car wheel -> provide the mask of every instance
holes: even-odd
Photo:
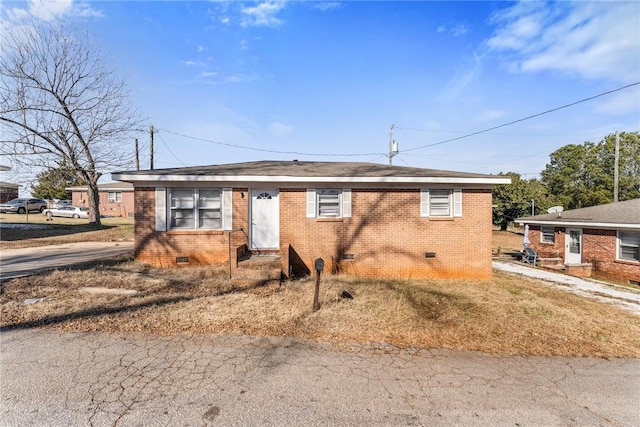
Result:
[[[41,206],[39,210],[41,214],[46,208],[45,206]]]
[[[51,219],[53,216],[52,212],[47,212],[46,214],[47,218]]]
[[[73,218],[75,219],[79,219],[79,215],[77,214],[73,214]]]
[[[24,214],[26,212],[24,207],[20,207],[19,209],[18,207],[17,213],[20,214]]]

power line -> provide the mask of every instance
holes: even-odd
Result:
[[[613,93],[635,86],[640,84],[640,82],[636,82],[621,87],[586,98],[548,110],[500,125],[491,127],[483,130],[470,133],[461,136],[438,142],[408,149],[403,150],[404,152],[408,152],[444,144],[491,131],[497,129],[545,115],[556,111],[570,107]]]
[[[160,138],[162,142],[165,147],[174,158],[181,164],[185,167],[187,167],[187,165],[178,158],[175,154],[168,146],[159,132],[158,135]]]
[[[519,132],[515,133],[493,132],[485,132],[491,135],[508,136],[584,136],[591,135],[593,132],[571,133],[521,133]],[[428,132],[438,133],[442,133],[465,134],[471,132],[462,130],[458,131],[454,130],[432,129],[417,128],[397,126],[395,129],[404,130],[410,130]]]
[[[567,108],[610,94],[635,86],[640,85],[640,81],[605,92],[548,110],[519,119],[506,123],[446,140],[430,144],[402,150],[402,153],[409,152],[440,145],[485,133],[544,115]],[[315,153],[295,151],[291,151],[267,149],[252,147],[236,144],[232,144],[188,135],[164,129],[156,129],[156,131],[163,131],[178,136],[207,143],[240,149],[261,152],[306,156],[329,157],[351,157],[374,156],[377,158],[382,155],[387,158],[387,154],[378,152],[370,153]],[[400,128],[402,129],[425,130],[416,128]]]
[[[383,154],[379,152],[373,153],[346,153],[342,154],[322,153],[311,153],[294,151],[274,150],[251,147],[235,144],[226,143],[187,135],[165,129],[155,129],[159,131],[161,130],[165,132],[186,138],[203,142],[230,147],[254,151],[282,154],[289,154],[305,156],[332,157],[345,157],[368,156],[378,156]]]

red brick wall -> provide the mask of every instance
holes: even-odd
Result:
[[[491,257],[491,190],[463,190],[463,217],[441,219],[420,217],[420,190],[376,190],[352,189],[352,217],[340,219],[319,219],[306,217],[306,189],[279,189],[280,215],[280,244],[284,272],[288,274],[290,260],[312,272],[315,259],[321,256],[325,261],[325,272],[336,272],[363,277],[420,278],[459,278],[488,281],[492,276]],[[228,263],[228,232],[210,231],[181,231],[155,232],[155,188],[136,188],[136,222],[135,231],[136,259],[157,266],[176,265],[176,257],[188,256],[191,263]],[[244,232],[232,232],[232,247],[247,244],[249,193],[246,189],[233,189],[233,229],[243,228]],[[353,254],[356,258],[351,261],[342,260],[343,254]],[[435,258],[425,258],[425,252],[435,252]]]
[[[609,230],[584,228],[582,238],[582,262],[593,264],[592,276],[626,283],[631,280],[640,281],[640,263],[616,260],[617,254],[617,230]],[[552,253],[557,253],[564,261],[564,244],[565,228],[556,228],[556,241],[554,245],[540,243],[540,227],[530,226],[530,233],[531,246],[543,257],[550,257]]]
[[[326,270],[362,277],[420,278],[428,277],[489,280],[492,274],[491,259],[491,190],[463,190],[463,216],[459,218],[436,219],[420,218],[420,190],[374,190],[352,189],[352,217],[333,220],[306,218],[306,189],[280,189],[280,230],[281,254],[289,254],[289,246],[312,272],[315,258],[324,258]],[[354,254],[354,260],[342,260],[343,254]],[[435,252],[435,258],[425,258],[426,252]]]
[[[229,233],[221,231],[173,230],[162,232],[156,232],[155,199],[155,188],[135,188],[135,256],[137,260],[158,267],[182,265],[177,262],[177,257],[189,257],[188,265],[227,264],[229,259]],[[243,228],[246,233],[248,229],[248,195],[246,189],[233,189],[233,227],[235,231]],[[248,242],[246,236],[242,231],[231,232],[231,255],[234,260],[237,247]]]
[[[0,203],[3,203],[18,197],[18,188],[14,187],[3,187],[1,188],[0,189]]]
[[[99,191],[99,198],[100,214],[110,216],[118,216],[122,217],[133,216],[135,209],[135,196],[133,191],[122,191],[122,202],[108,202],[108,191]],[[72,191],[72,204],[75,206],[88,207],[88,196],[86,191]]]

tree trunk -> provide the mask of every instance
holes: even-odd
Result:
[[[89,223],[96,225],[101,225],[100,215],[99,208],[99,193],[97,181],[90,180],[87,184],[88,193],[89,211]]]

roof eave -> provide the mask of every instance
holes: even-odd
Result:
[[[244,175],[240,176],[220,175],[144,175],[122,174],[112,174],[112,179],[128,182],[222,182],[256,182],[263,183],[267,182],[298,183],[312,182],[317,183],[335,183],[339,182],[348,183],[383,183],[434,184],[483,184],[490,185],[511,184],[510,178],[500,177],[410,177],[367,177],[305,176],[292,176]]]
[[[518,219],[514,220],[521,225],[525,224],[547,226],[571,227],[592,228],[622,229],[640,230],[640,223],[618,223],[598,222],[580,221],[558,220],[533,220]]]

